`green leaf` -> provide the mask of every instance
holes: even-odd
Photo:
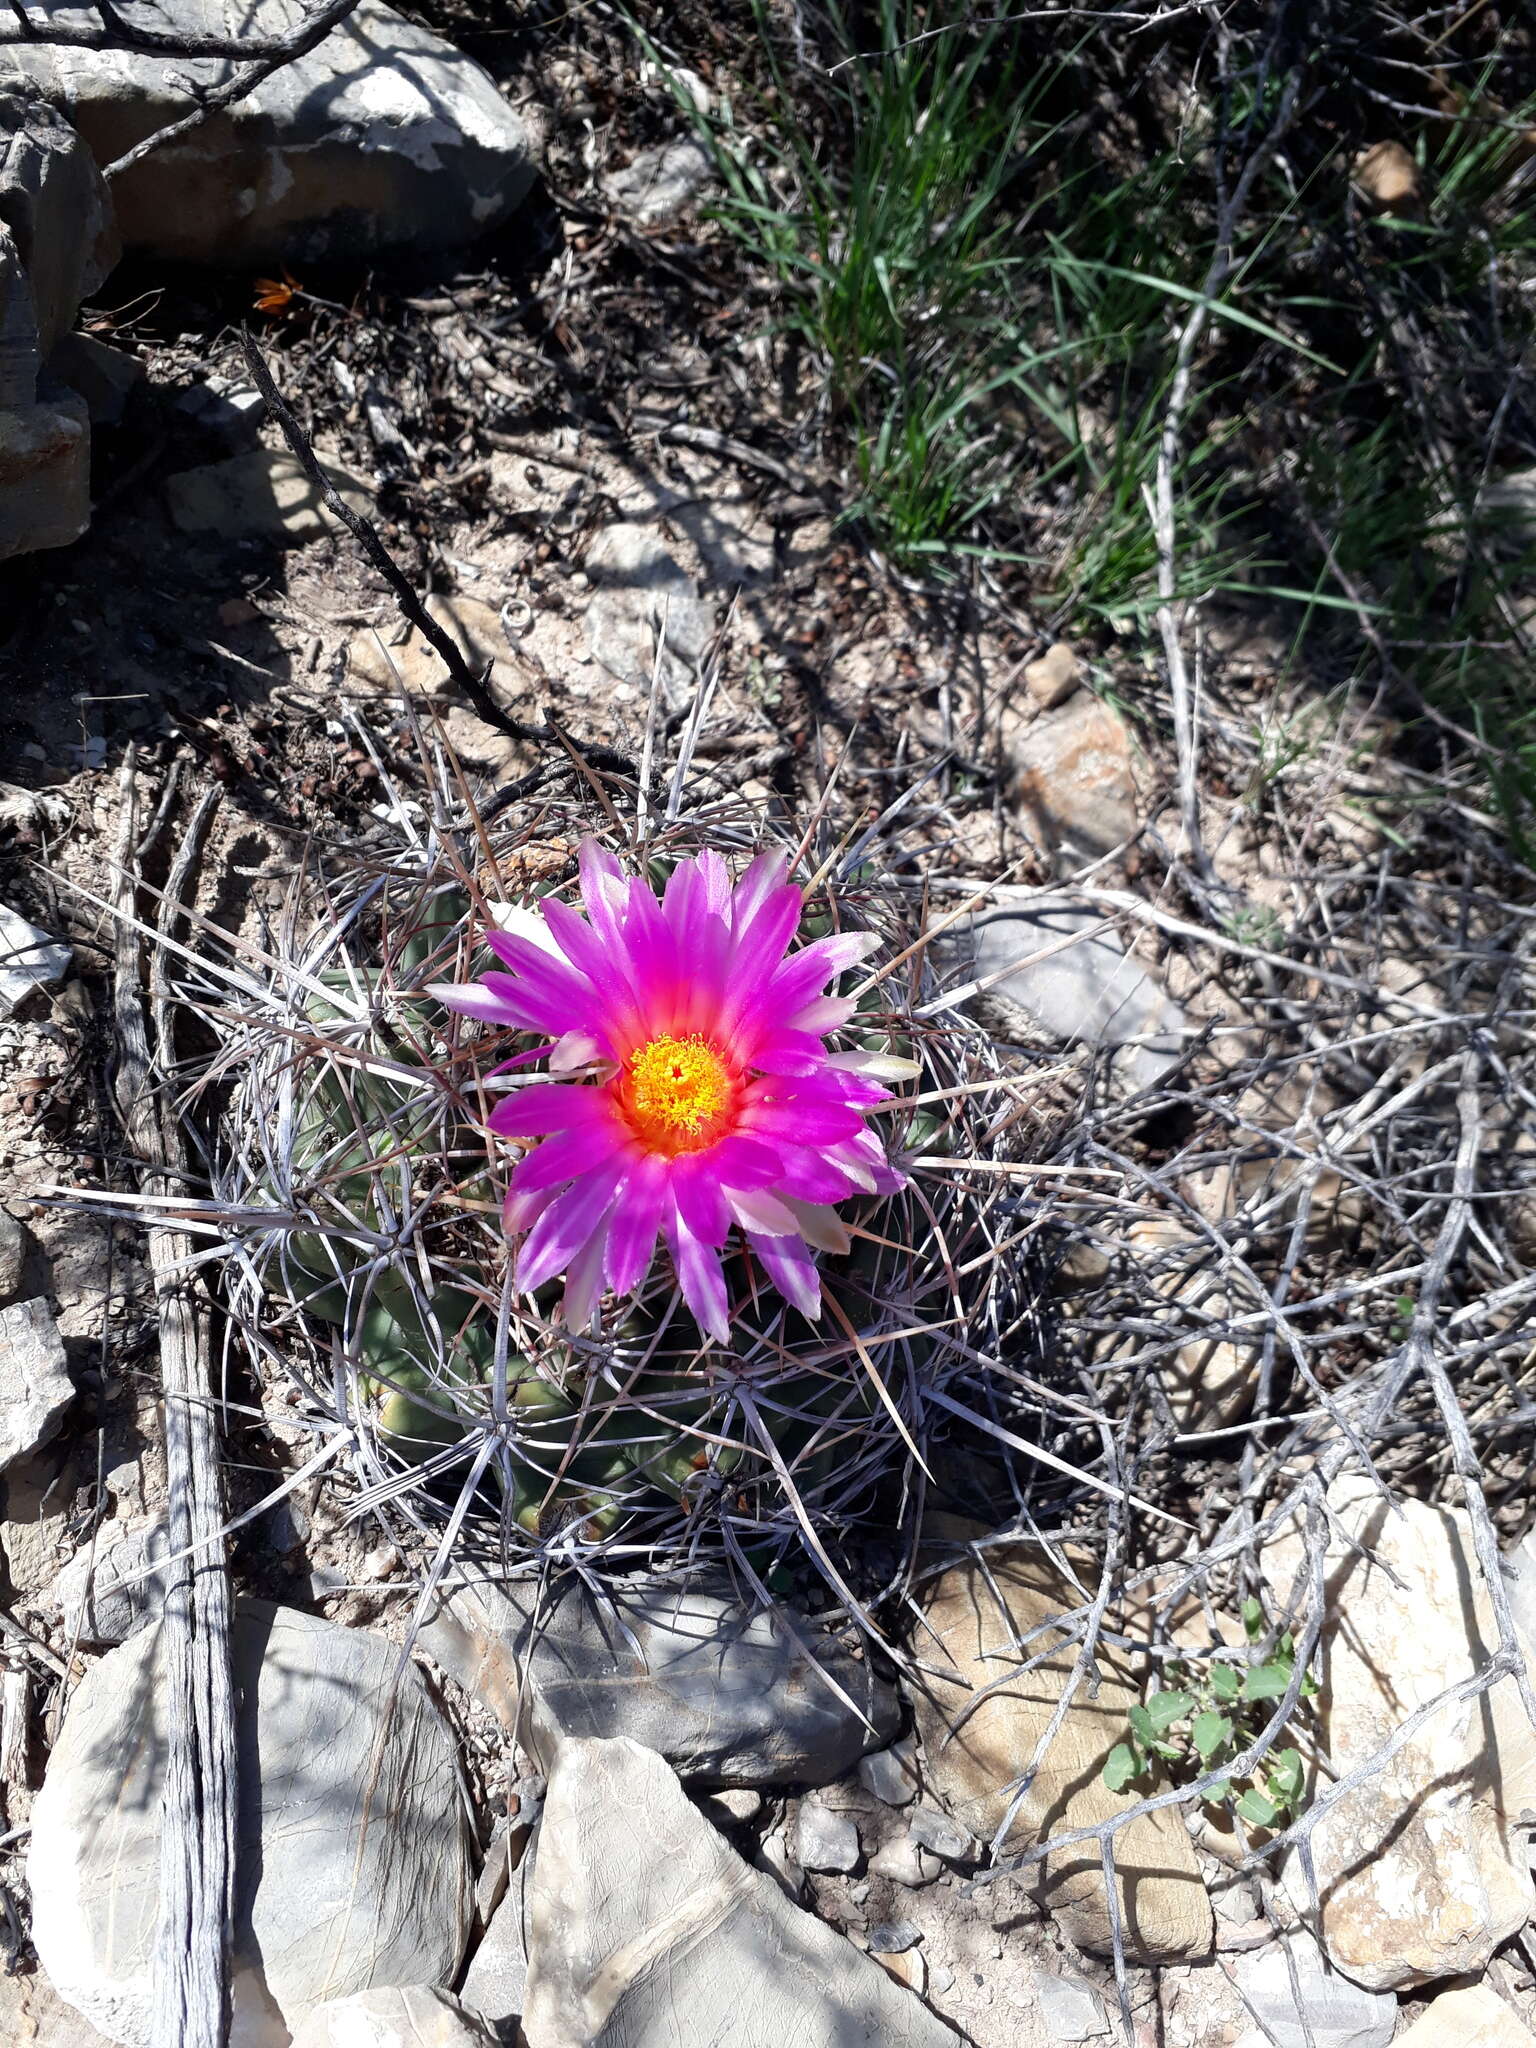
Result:
[[[1146,1701],[1146,1711],[1153,1730],[1159,1734],[1165,1732],[1173,1723],[1189,1714],[1195,1705],[1194,1695],[1184,1689],[1154,1692]]]
[[[1256,1641],[1264,1632],[1264,1614],[1259,1601],[1253,1597],[1248,1597],[1243,1603],[1241,1611],[1242,1622],[1249,1641]]]
[[[1237,1802],[1235,1810],[1239,1816],[1250,1824],[1261,1827],[1271,1827],[1281,1816],[1281,1808],[1257,1788],[1248,1788]]]
[[[1301,1791],[1303,1780],[1303,1766],[1300,1754],[1294,1747],[1289,1747],[1274,1754],[1269,1761],[1267,1771],[1267,1786],[1272,1797],[1287,1804],[1295,1800]]]
[[[1215,1806],[1220,1805],[1229,1797],[1231,1789],[1230,1781],[1222,1779],[1215,1782],[1203,1796],[1203,1804]]]
[[[1210,1691],[1217,1700],[1225,1702],[1237,1699],[1241,1689],[1241,1680],[1236,1670],[1231,1665],[1219,1664],[1212,1668],[1210,1676]]]
[[[1263,1701],[1283,1696],[1290,1682],[1293,1667],[1275,1660],[1251,1667],[1245,1675],[1243,1683],[1243,1699],[1250,1701]]]
[[[1149,1712],[1145,1707],[1138,1704],[1130,1707],[1128,1713],[1129,1722],[1134,1732],[1144,1744],[1148,1744],[1154,1739],[1157,1732]]]
[[[1124,279],[1165,293],[1175,298],[1205,309],[1210,315],[1246,328],[1297,353],[1335,375],[1343,376],[1345,371],[1325,357],[1319,355],[1291,336],[1230,304],[1210,297],[1186,285],[1148,273],[1087,259],[1077,259],[1077,267]]]
[[[1195,1749],[1202,1761],[1208,1764],[1215,1755],[1232,1740],[1233,1726],[1230,1717],[1211,1711],[1205,1711],[1196,1716],[1192,1725],[1192,1738]]]
[[[1110,1752],[1102,1768],[1103,1783],[1112,1792],[1120,1792],[1138,1776],[1140,1767],[1137,1755],[1130,1744],[1118,1744]]]

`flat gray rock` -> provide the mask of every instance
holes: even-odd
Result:
[[[1246,2006],[1276,2048],[1386,2048],[1395,2034],[1399,2002],[1391,1993],[1369,1991],[1329,1969],[1316,1941],[1299,1931],[1260,1950],[1234,1955],[1227,1966]]]
[[[682,2043],[734,2048],[958,2048],[959,2037],[917,1998],[837,1933],[790,1902],[770,1877],[748,1867],[691,1804],[662,1758],[630,1741],[573,1741],[563,1744],[553,1771],[530,1892],[531,1959],[524,2029],[529,2048],[676,2048]]]
[[[899,1711],[895,1695],[868,1667],[787,1609],[752,1610],[727,1592],[635,1580],[613,1586],[604,1604],[578,1585],[565,1584],[551,1597],[534,1586],[479,1584],[454,1591],[420,1637],[421,1645],[530,1748],[547,1771],[560,1737],[629,1737],[660,1753],[689,1781],[718,1787],[831,1782],[853,1766],[866,1746],[881,1747],[896,1731]]]
[[[464,2003],[502,2029],[522,2016],[526,2003],[528,1971],[528,1892],[534,1854],[530,1849],[511,1873],[506,1892],[492,1913],[484,1933],[473,1952],[459,1992]]]
[[[0,1309],[0,1471],[51,1439],[75,1394],[58,1328],[45,1300],[38,1298]]]
[[[0,1305],[10,1303],[21,1293],[25,1266],[25,1237],[22,1225],[5,1210],[0,1209]]]
[[[1103,2000],[1093,1986],[1079,1976],[1041,1970],[1033,1979],[1042,2019],[1052,2039],[1069,2041],[1090,2040],[1110,2033],[1112,2023]]]
[[[38,370],[73,324],[79,304],[104,281],[119,255],[111,201],[92,156],[70,124],[37,87],[26,80],[0,78],[0,407],[33,403]]]
[[[973,923],[974,961],[971,978],[987,983],[983,999],[1005,1010],[1017,1010],[1038,1033],[1064,1043],[1126,1049],[1115,1063],[1133,1089],[1153,1087],[1176,1062],[1184,1044],[1185,1015],[1146,967],[1126,955],[1101,912],[1063,897],[1046,897],[1011,905],[978,917]]]
[[[234,1633],[240,1783],[234,1992],[235,2040],[279,2041],[323,2001],[382,1986],[452,1982],[467,1935],[472,1894],[454,1744],[415,1667],[407,1666],[392,1694],[399,1654],[390,1643],[268,1602],[241,1600]],[[92,1667],[76,1691],[33,1809],[28,1866],[36,1950],[55,1988],[96,2026],[129,2048],[165,2048],[150,2038],[151,1966],[160,1897],[160,1815],[166,1736],[159,1694],[161,1626],[145,1630]]]
[[[228,539],[264,538],[285,546],[303,544],[341,527],[320,491],[290,452],[261,449],[172,475],[164,486],[171,516],[178,529],[192,536],[212,535]],[[372,494],[364,483],[333,463],[320,464],[342,501],[364,515],[372,509]]]
[[[144,1524],[108,1523],[99,1530],[95,1546],[87,1545],[60,1571],[51,1592],[60,1609],[62,1629],[69,1640],[91,1645],[120,1644],[158,1618],[165,1599],[165,1577],[159,1566],[170,1548],[164,1522],[158,1518]]]
[[[658,673],[665,700],[674,709],[690,692],[715,629],[715,612],[655,528],[632,522],[616,522],[597,533],[583,565],[596,591],[585,612],[585,632],[592,655],[609,672],[638,689],[649,691],[653,674]]]
[[[859,1782],[884,1804],[899,1807],[910,1803],[918,1790],[917,1776],[909,1753],[905,1754],[901,1748],[893,1748],[869,1753],[860,1760],[858,1771]]]
[[[493,2048],[498,2038],[466,2004],[435,1985],[378,1988],[331,2000],[313,2010],[292,2035],[292,2048]]]
[[[31,546],[60,545],[60,541],[35,538],[45,529],[42,523],[26,524],[34,516],[43,522],[51,485],[53,457],[45,446],[35,444],[31,433],[34,414],[58,421],[67,446],[65,461],[75,461],[74,451],[88,452],[88,430],[83,402],[66,393],[58,404],[0,413],[0,559],[23,548],[6,549],[7,520],[13,510],[21,522],[15,533],[32,533]],[[5,906],[0,905],[0,1021],[4,1021],[34,989],[58,981],[68,970],[72,957],[71,949]],[[29,512],[25,493],[9,501],[5,492],[8,474],[24,481],[27,471],[34,496]],[[51,429],[40,429],[46,443]],[[7,469],[12,456],[16,467]]]
[[[860,1861],[861,1847],[857,1825],[851,1815],[831,1809],[814,1799],[805,1799],[800,1804],[795,1837],[796,1856],[803,1868],[820,1872],[851,1872]]]
[[[393,244],[436,249],[466,242],[503,220],[523,198],[535,174],[538,137],[534,122],[504,100],[487,74],[463,53],[378,0],[362,0],[356,11],[313,50],[276,70],[248,95],[114,179],[113,193],[124,244],[166,259],[242,267],[258,261],[308,262],[338,255],[352,263]],[[186,112],[189,88],[216,87],[233,74],[230,59],[178,59],[25,44],[7,15],[0,23],[0,75],[30,77],[64,110],[103,166]],[[125,18],[159,29],[233,37],[285,35],[309,16],[299,0],[127,0]],[[66,0],[35,0],[34,18],[92,25],[95,14]]]
[[[709,152],[694,138],[682,138],[641,150],[628,165],[606,177],[602,187],[614,210],[636,225],[657,225],[680,213],[717,178]]]

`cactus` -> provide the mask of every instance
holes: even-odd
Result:
[[[1006,1279],[985,1256],[1007,1184],[930,1170],[839,1205],[850,1247],[820,1257],[821,1321],[781,1297],[746,1253],[728,1253],[729,1321],[724,1337],[681,1295],[670,1259],[659,1255],[633,1295],[605,1298],[590,1324],[562,1322],[558,1276],[520,1290],[501,1210],[514,1153],[485,1126],[498,1097],[494,1066],[528,1061],[531,1040],[454,1016],[440,995],[496,967],[485,936],[545,895],[570,898],[583,817],[534,840],[515,813],[473,838],[444,831],[397,862],[335,856],[313,874],[313,912],[278,945],[278,968],[225,1034],[222,1070],[231,1075],[220,1192],[240,1225],[232,1304],[273,1391],[350,1430],[373,1498],[395,1497],[419,1520],[457,1508],[514,1547],[605,1545],[681,1554],[711,1543],[766,1574],[789,1549],[823,1547],[864,1514],[904,1515],[929,1435],[950,1418],[930,1397],[996,1347],[1010,1312]],[[993,1050],[985,1034],[951,1015],[929,1024],[916,1013],[937,988],[906,893],[860,870],[844,881],[832,873],[808,895],[799,945],[832,928],[870,933],[872,961],[839,976],[858,1004],[836,1042],[912,1062],[918,1074],[882,1115],[891,1158],[975,1155],[995,1118]],[[702,844],[698,829],[671,825],[642,850],[655,885]],[[739,872],[763,838],[758,819],[741,813],[709,834]]]

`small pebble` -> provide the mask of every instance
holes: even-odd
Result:
[[[1080,661],[1069,643],[1059,641],[1049,647],[1044,655],[1026,665],[1022,674],[1025,684],[1035,702],[1043,709],[1051,709],[1063,702],[1077,689],[1082,674]]]
[[[796,1853],[801,1864],[807,1869],[824,1872],[848,1872],[858,1864],[861,1851],[857,1827],[851,1816],[831,1810],[810,1798],[801,1802],[796,1831]]]
[[[761,1815],[764,1805],[762,1793],[750,1788],[728,1788],[697,1795],[696,1802],[704,1816],[719,1830],[728,1831],[750,1824]]]
[[[910,1763],[896,1749],[887,1749],[862,1756],[858,1766],[858,1777],[862,1785],[884,1804],[895,1806],[907,1805],[915,1795],[917,1787]]]
[[[915,1924],[904,1920],[879,1923],[870,1929],[867,1944],[869,1951],[884,1954],[896,1954],[911,1948],[922,1939],[922,1932]]]
[[[943,1868],[941,1860],[907,1833],[886,1843],[871,1859],[869,1868],[872,1875],[889,1879],[908,1888],[918,1888],[933,1882]]]
[[[909,1833],[916,1842],[949,1861],[969,1860],[974,1855],[975,1845],[974,1838],[947,1815],[928,1807],[919,1806],[913,1809],[909,1819]]]

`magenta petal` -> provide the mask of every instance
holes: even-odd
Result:
[[[499,1101],[486,1119],[486,1127],[500,1136],[538,1136],[579,1126],[594,1130],[612,1122],[612,1105],[606,1090],[581,1083],[546,1082],[518,1090]]]
[[[821,1039],[807,1032],[788,1029],[774,1029],[758,1042],[751,1054],[751,1064],[760,1071],[789,1077],[804,1078],[819,1074],[825,1069],[827,1053]]]
[[[550,1205],[537,1220],[520,1250],[514,1280],[519,1288],[530,1293],[568,1266],[601,1226],[614,1201],[622,1170],[608,1164],[587,1174]]]
[[[561,1133],[547,1138],[519,1161],[508,1184],[511,1191],[521,1193],[552,1188],[591,1169],[607,1148],[601,1140],[595,1141],[591,1131],[580,1130]]]
[[[819,1275],[804,1240],[795,1236],[770,1236],[748,1233],[748,1241],[773,1285],[809,1320],[818,1320],[821,1313],[821,1296]]]
[[[729,1337],[729,1303],[723,1271],[717,1253],[699,1242],[676,1212],[664,1227],[671,1247],[678,1280],[685,1302],[702,1328],[718,1343],[725,1344]]]
[[[669,1188],[669,1179],[665,1163],[650,1155],[636,1164],[616,1206],[607,1231],[606,1271],[609,1287],[617,1294],[630,1294],[640,1285],[649,1270]]]
[[[674,1160],[670,1180],[675,1207],[693,1235],[706,1244],[717,1247],[724,1243],[731,1227],[731,1215],[724,1196],[714,1156],[712,1152]]]
[[[764,853],[754,857],[733,890],[730,908],[731,927],[738,937],[744,937],[763,906],[775,892],[787,887],[788,859],[783,853]],[[797,889],[792,891],[798,902],[802,901],[801,892]]]
[[[747,1134],[812,1146],[835,1144],[857,1135],[862,1127],[862,1119],[856,1109],[830,1104],[770,1100],[753,1105],[743,1118],[743,1127]]]
[[[782,1170],[782,1153],[777,1146],[754,1137],[735,1134],[722,1139],[707,1155],[721,1185],[742,1189],[752,1189],[771,1186]]]
[[[562,1304],[562,1315],[568,1327],[577,1332],[588,1330],[602,1292],[604,1237],[600,1230],[593,1234],[585,1246],[573,1259],[567,1271],[565,1291]]]
[[[855,1184],[828,1159],[814,1150],[786,1145],[782,1150],[780,1173],[773,1185],[774,1192],[814,1203],[838,1202],[858,1191]]]
[[[455,1012],[484,1022],[516,1028],[525,1028],[522,1004],[511,1004],[502,996],[479,983],[458,984],[446,983],[426,984],[424,992]]]

